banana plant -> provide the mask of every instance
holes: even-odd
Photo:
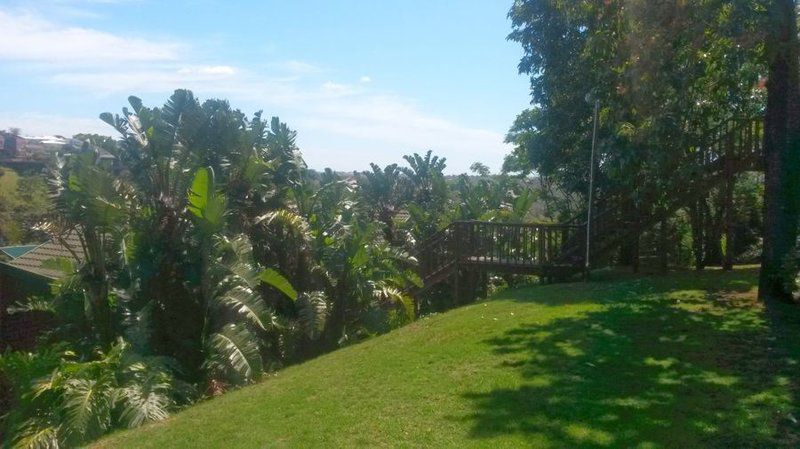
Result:
[[[389,165],[382,169],[374,163],[370,165],[371,171],[362,172],[358,182],[359,194],[368,207],[370,219],[378,220],[383,226],[384,237],[386,241],[392,243],[396,242],[395,221],[395,216],[406,204],[410,191],[410,184],[406,174],[395,164]]]
[[[125,183],[116,178],[111,172],[98,164],[97,153],[85,152],[69,159],[58,161],[51,180],[54,192],[55,211],[49,218],[38,225],[38,229],[45,231],[65,248],[70,251],[75,262],[75,272],[64,273],[77,276],[76,282],[85,297],[86,322],[91,324],[92,335],[96,335],[97,343],[106,344],[111,343],[114,326],[109,294],[112,281],[119,264],[118,253],[122,236],[126,233],[134,210],[135,192]],[[80,248],[74,248],[67,242],[74,235],[80,243]]]
[[[356,221],[337,228],[318,250],[327,295],[332,303],[331,314],[326,330],[329,343],[340,345],[356,338],[387,330],[392,321],[405,323],[414,319],[413,301],[407,292],[410,286],[421,286],[421,281],[412,268],[416,264],[416,260],[400,248],[392,246],[378,238],[380,231],[374,224],[366,224]]]
[[[407,207],[411,217],[406,225],[417,241],[421,241],[439,230],[442,225],[442,218],[445,214],[448,196],[448,187],[443,172],[446,165],[446,159],[434,156],[430,150],[423,156],[417,154],[402,156],[410,166],[400,168],[409,180],[411,185],[411,199]]]
[[[225,235],[225,198],[216,185],[213,168],[208,167],[197,170],[188,193],[188,209],[197,223],[204,246],[202,293],[205,311],[202,337],[205,354],[204,366],[210,382],[232,384],[248,383],[259,378],[264,369],[263,357],[263,334],[276,331],[279,317],[269,308],[257,290],[260,283],[270,286],[293,301],[299,296],[287,279],[273,269],[260,270],[253,261],[251,244],[248,238],[242,234],[229,237]]]

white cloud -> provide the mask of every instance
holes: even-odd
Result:
[[[237,70],[233,67],[225,65],[219,66],[210,66],[190,67],[186,67],[178,70],[178,74],[189,74],[212,75],[230,76],[235,74]]]
[[[67,27],[28,13],[12,14],[0,8],[0,22],[4,28],[4,38],[0,40],[0,60],[26,67],[50,84],[72,87],[88,98],[122,94],[163,94],[165,98],[176,88],[190,88],[201,98],[221,97],[230,99],[233,105],[251,111],[263,109],[269,114],[279,115],[298,131],[304,155],[311,166],[317,168],[328,166],[341,170],[364,169],[371,160],[381,165],[401,161],[401,155],[430,149],[448,159],[448,173],[466,172],[472,162],[480,160],[496,169],[509,149],[501,133],[469,126],[427,113],[422,103],[372,88],[370,76],[361,76],[356,83],[348,84],[318,78],[326,71],[312,64],[296,60],[269,63],[259,66],[238,66],[231,63],[214,64],[192,57],[191,47],[180,42],[147,40],[125,37],[92,29]],[[30,134],[57,134],[70,135],[80,132],[95,132],[114,135],[114,131],[95,117],[68,117],[45,114],[0,114],[0,127],[18,126]]]
[[[180,68],[174,68],[169,66],[159,67],[155,66],[147,69],[130,69],[121,71],[107,70],[83,71],[72,71],[57,73],[46,78],[50,83],[83,89],[95,96],[102,96],[118,93],[156,93],[163,92],[168,93],[177,88],[187,88],[196,90],[200,93],[224,93],[236,90],[236,85],[241,81],[241,77],[237,77],[239,70],[231,66],[184,66]]]
[[[340,136],[338,140],[345,140],[349,145],[338,144],[335,140],[305,140],[301,131],[301,143],[306,143],[304,150],[313,167],[315,161],[340,169],[364,168],[368,160],[382,165],[400,161],[401,155],[432,149],[435,153],[448,159],[448,173],[465,173],[472,162],[481,161],[495,168],[499,168],[503,158],[511,149],[503,141],[503,134],[488,130],[464,126],[455,122],[427,114],[414,102],[390,95],[358,92],[348,96],[323,99],[314,103],[309,110],[299,116],[294,125],[301,130],[313,130],[315,134]],[[361,162],[356,167],[343,165],[353,161]]]
[[[291,60],[273,64],[275,67],[288,73],[297,76],[315,74],[325,72],[322,68],[316,65],[301,61],[295,60]]]
[[[76,117],[72,117],[50,114],[28,113],[20,114],[0,114],[0,129],[7,129],[11,127],[15,127],[20,128],[23,135],[54,135],[71,136],[78,133],[93,133],[111,136],[117,136],[117,132],[98,118]]]
[[[142,62],[173,61],[178,59],[184,46],[175,42],[149,40],[136,37],[120,36],[93,29],[59,25],[30,12],[12,12],[0,9],[0,24],[2,24],[2,39],[0,39],[0,59],[8,60],[85,66],[90,65],[105,65],[123,62]]]
[[[201,67],[198,72],[202,74],[217,75],[233,75],[237,71],[233,67],[229,66],[209,66],[205,67]]]
[[[333,96],[346,96],[354,93],[354,89],[348,85],[337,83],[330,81],[326,81],[322,86],[322,91],[326,94]]]

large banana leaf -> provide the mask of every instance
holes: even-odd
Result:
[[[213,170],[209,167],[199,169],[196,173],[191,186],[188,197],[188,208],[191,213],[203,221],[212,232],[221,229],[224,223],[225,203],[224,196],[220,195],[216,190]]]
[[[275,288],[291,299],[296,300],[298,295],[296,291],[288,280],[278,272],[272,269],[266,269],[261,273],[260,278],[262,282]]]

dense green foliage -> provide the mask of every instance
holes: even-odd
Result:
[[[168,417],[168,410],[182,390],[187,395],[191,390],[175,379],[170,372],[169,361],[159,357],[143,357],[133,352],[128,344],[120,341],[110,347],[108,352],[96,354],[92,361],[81,361],[74,352],[57,347],[32,353],[10,353],[0,358],[0,369],[15,374],[9,377],[14,389],[25,391],[6,419],[21,426],[15,430],[13,445],[17,447],[52,448],[63,446],[79,446],[115,427],[137,427],[147,422],[160,420]]]
[[[757,81],[766,71],[759,57],[762,44],[752,36],[762,23],[764,6],[756,2],[687,2],[605,1],[561,2],[545,0],[517,1],[509,13],[514,29],[509,38],[520,43],[526,51],[518,69],[531,77],[532,108],[521,113],[508,136],[516,146],[514,157],[527,161],[526,168],[537,171],[548,180],[555,181],[568,194],[585,192],[588,157],[588,139],[592,116],[592,104],[584,98],[588,94],[601,102],[599,158],[602,168],[598,182],[599,192],[622,190],[642,202],[658,203],[667,200],[668,193],[687,182],[694,161],[690,149],[709,131],[729,117],[762,112],[764,97]]]
[[[35,174],[20,175],[10,168],[0,167],[0,246],[33,242],[41,235],[34,230],[34,225],[46,215],[50,206],[46,182],[44,178]]]
[[[114,427],[130,427],[166,417],[170,410],[197,399],[258,380],[264,373],[412,322],[418,310],[431,307],[431,300],[415,303],[409,293],[421,286],[413,255],[416,243],[455,219],[523,220],[531,213],[536,197],[525,178],[487,174],[448,180],[444,175],[445,161],[431,153],[406,156],[407,167],[392,165],[346,176],[329,171],[318,173],[307,169],[295,143],[296,133],[276,118],[265,122],[257,112],[251,119],[221,100],[197,101],[190,91],[178,90],[162,108],[148,108],[135,96],[121,115],[104,114],[100,117],[121,133],[119,141],[84,135],[94,146],[117,156],[113,164],[101,162],[99,152],[87,151],[58,160],[51,177],[55,208],[37,227],[59,242],[76,235],[82,247],[74,250],[77,262],[55,261],[67,275],[54,286],[54,299],[39,298],[20,308],[53,310],[60,324],[42,340],[40,352],[29,355],[11,353],[3,357],[0,372],[13,379],[14,412],[3,419],[3,429],[12,444],[27,447],[81,444]],[[129,375],[129,363],[148,363],[158,361],[160,369],[140,368],[148,375],[159,376],[157,392],[150,379]],[[75,419],[69,397],[82,394],[100,399]],[[42,377],[64,380],[38,394]],[[117,392],[137,390],[154,395],[141,400]],[[434,294],[440,308],[448,303],[444,288]],[[11,371],[22,363],[30,374],[22,377]]]
[[[530,76],[532,107],[518,116],[507,137],[516,148],[505,164],[510,169],[537,172],[543,179],[546,197],[563,219],[585,213],[593,100],[600,103],[595,189],[596,208],[623,211],[614,225],[634,228],[647,217],[666,216],[658,229],[639,229],[628,241],[666,239],[661,248],[682,248],[670,255],[672,262],[687,263],[690,259],[698,268],[723,262],[724,249],[730,248],[734,257],[747,258],[752,251],[752,236],[761,234],[761,213],[724,215],[730,210],[750,209],[748,200],[736,194],[734,207],[725,206],[726,182],[701,183],[703,159],[697,156],[728,120],[763,116],[766,95],[763,80],[767,73],[763,30],[768,22],[767,1],[720,2],[716,1],[662,2],[631,0],[593,0],[574,2],[543,0],[519,0],[510,9],[513,30],[508,38],[521,44],[525,53],[519,65],[520,72]],[[725,242],[722,234],[728,217],[740,238]],[[743,179],[735,189],[750,188],[745,197],[761,194],[759,186]],[[629,263],[631,248],[622,248],[619,259]]]
[[[738,269],[733,272],[679,273],[659,277],[611,279],[594,283],[539,286],[501,292],[492,300],[422,319],[405,328],[281,371],[271,379],[180,412],[166,422],[102,439],[97,447],[381,447],[454,447],[615,448],[619,447],[742,448],[793,448],[800,444],[796,395],[800,374],[798,370],[800,319],[797,308],[784,306],[768,314],[755,299],[756,269]]]
[[[83,445],[112,430],[163,420],[180,407],[257,381],[282,368],[395,329],[454,304],[447,280],[415,298],[422,281],[416,271],[418,244],[456,220],[586,222],[590,136],[596,123],[598,134],[593,206],[616,239],[602,249],[604,259],[592,263],[629,263],[638,269],[640,257],[696,268],[756,261],[762,249],[767,257],[762,284],[790,299],[800,262],[795,251],[798,219],[797,144],[800,140],[799,48],[791,0],[653,2],[645,0],[516,0],[510,10],[511,38],[525,50],[518,70],[530,77],[532,106],[517,117],[506,138],[515,147],[498,176],[476,162],[471,175],[445,176],[446,160],[429,151],[407,155],[398,163],[349,174],[307,169],[296,142],[297,133],[276,117],[248,116],[222,100],[199,101],[189,90],[176,90],[163,107],[147,107],[135,96],[120,113],[99,116],[119,133],[119,140],[85,133],[83,151],[58,160],[52,168],[49,199],[42,179],[0,170],[0,243],[24,241],[40,231],[61,242],[77,237],[74,261],[50,261],[65,271],[49,298],[34,298],[16,307],[52,311],[59,322],[32,353],[8,352],[0,357],[0,381],[8,383],[13,410],[0,417],[0,433],[10,447],[66,447]],[[386,339],[369,342],[283,372],[279,379],[182,414],[172,426],[150,426],[146,444],[227,445],[465,444],[565,446],[655,446],[677,442],[686,447],[720,447],[745,440],[755,447],[792,446],[799,436],[787,423],[799,413],[792,401],[797,353],[785,344],[776,351],[769,324],[780,326],[784,310],[776,307],[773,324],[752,300],[753,271],[523,290],[498,301],[428,319]],[[723,138],[730,157],[736,144],[731,125],[766,114],[765,126],[747,138],[765,142],[765,160],[734,166],[738,159],[720,156]],[[313,427],[295,428],[292,416],[326,414]],[[126,445],[143,434],[131,432],[108,444]],[[242,419],[260,432],[238,433]],[[511,285],[522,278],[505,275],[497,283]],[[211,430],[197,425],[203,420],[219,423]],[[678,437],[668,425],[678,422],[683,432]]]

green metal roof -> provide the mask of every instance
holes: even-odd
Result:
[[[17,258],[35,249],[39,245],[17,245],[15,246],[10,246],[0,247],[0,252],[4,253],[13,259]]]

